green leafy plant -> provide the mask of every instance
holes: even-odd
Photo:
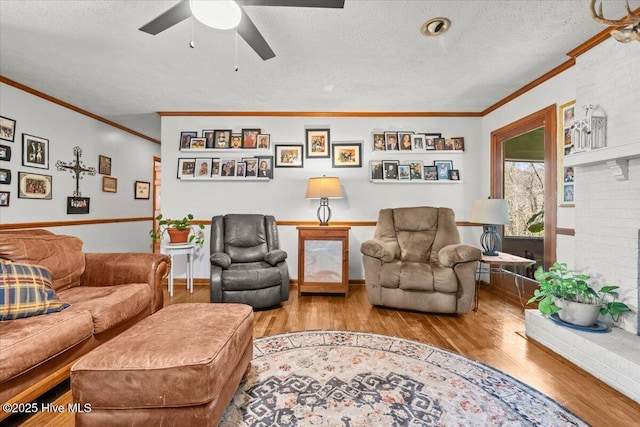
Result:
[[[185,230],[190,228],[191,232],[187,242],[191,243],[195,243],[198,247],[202,247],[204,242],[204,233],[201,231],[204,229],[204,225],[200,224],[192,224],[194,217],[191,213],[181,219],[175,219],[165,218],[162,213],[155,218],[158,222],[157,227],[149,231],[149,234],[153,241],[162,240],[168,228],[174,228],[178,230]]]
[[[528,231],[532,233],[538,233],[544,230],[544,210],[540,210],[531,216],[526,223]]]
[[[555,303],[558,299],[562,299],[574,302],[597,305],[601,305],[600,314],[604,316],[610,314],[614,321],[618,320],[620,314],[631,310],[627,305],[616,300],[618,286],[604,286],[598,290],[593,289],[588,283],[590,276],[576,273],[568,268],[566,263],[555,262],[546,273],[541,266],[536,270],[534,277],[539,283],[539,288],[534,291],[534,296],[529,300],[528,304],[538,301],[538,307],[541,313],[548,316],[556,313],[561,310]]]

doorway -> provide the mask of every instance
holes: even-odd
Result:
[[[510,166],[508,157],[518,157],[524,154],[508,154],[517,152],[509,149],[510,140],[515,140],[517,145],[517,138],[532,132],[541,134],[543,141],[543,163],[538,165],[538,172],[541,167],[544,171],[543,182],[544,194],[542,198],[544,211],[542,236],[543,236],[542,254],[540,263],[546,270],[554,263],[556,255],[556,231],[557,187],[556,116],[556,108],[554,104],[494,131],[491,134],[491,183],[490,194],[492,198],[505,198],[505,167]],[[533,293],[533,289],[538,286],[536,281],[524,279],[524,298]],[[504,284],[507,295],[518,297],[515,287],[508,279]],[[499,283],[499,278],[491,276],[491,283]],[[505,240],[504,227],[501,227],[501,237]],[[524,252],[515,254],[524,257]]]

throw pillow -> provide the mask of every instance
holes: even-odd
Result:
[[[10,320],[61,311],[71,305],[61,302],[52,287],[50,270],[40,266],[2,261],[0,265],[0,320]]]

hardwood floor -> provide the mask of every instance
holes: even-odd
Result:
[[[594,426],[636,427],[640,418],[640,405],[610,387],[583,370],[524,336],[524,318],[521,306],[504,300],[500,294],[481,289],[479,311],[459,316],[427,314],[373,307],[368,302],[364,285],[352,285],[348,297],[328,295],[305,295],[298,297],[296,288],[292,288],[289,299],[281,308],[255,312],[254,338],[291,331],[336,329],[368,332],[407,338],[452,350],[501,370],[553,398]],[[9,424],[24,426],[73,426],[73,413],[54,414],[41,412],[30,417],[8,418]],[[193,294],[189,294],[183,285],[176,285],[174,296],[169,297],[165,289],[165,305],[194,302],[209,302],[208,287],[196,286]],[[65,406],[72,401],[68,380],[44,396],[41,401]]]

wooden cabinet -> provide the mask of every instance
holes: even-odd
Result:
[[[298,296],[302,293],[341,293],[348,296],[348,269],[349,233],[350,227],[314,226],[316,227],[297,227],[298,233]]]

